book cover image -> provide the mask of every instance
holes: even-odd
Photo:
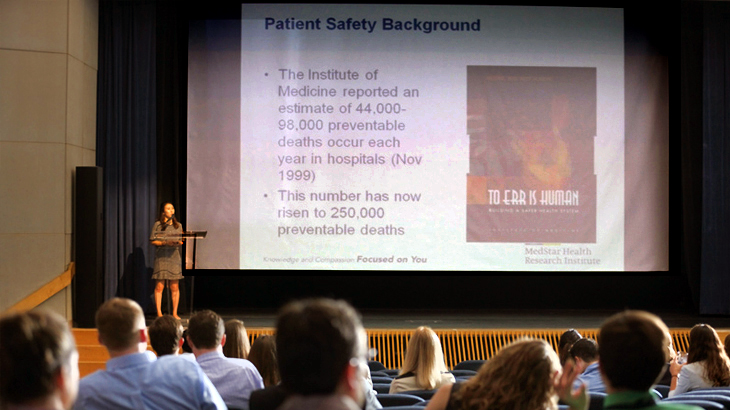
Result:
[[[596,133],[596,68],[566,67],[467,66],[467,127],[470,141],[467,183],[467,242],[584,243],[596,243],[596,177],[594,167],[594,145]]]

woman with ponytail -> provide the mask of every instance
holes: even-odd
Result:
[[[162,295],[166,281],[169,281],[169,288],[171,292],[172,306],[172,314],[175,318],[180,319],[177,313],[180,295],[179,288],[179,280],[183,278],[182,273],[181,245],[184,243],[181,235],[183,231],[181,224],[174,218],[175,208],[170,202],[161,204],[160,215],[153,227],[150,239],[151,243],[156,246],[154,269],[152,277],[157,282],[154,293],[158,317],[162,315],[161,307]]]

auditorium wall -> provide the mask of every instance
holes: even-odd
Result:
[[[98,0],[0,0],[0,312],[4,311],[64,272],[73,258],[73,200],[75,167],[96,165],[96,101],[98,46]],[[72,304],[71,289],[67,288],[40,305],[58,312],[71,320]]]

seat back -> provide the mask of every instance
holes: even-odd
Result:
[[[383,407],[404,406],[408,406],[413,405],[417,403],[425,401],[423,398],[417,396],[406,394],[400,393],[395,394],[378,394],[377,398]]]
[[[700,407],[706,410],[723,410],[724,406],[718,403],[707,400],[691,399],[685,397],[679,398],[673,398],[663,399],[662,402],[670,402],[674,403],[692,405]]]
[[[437,389],[433,389],[431,390],[424,390],[406,391],[402,393],[405,394],[412,395],[420,397],[425,400],[430,400],[435,393],[436,393]]]
[[[481,367],[487,360],[465,360],[458,363],[454,366],[454,370],[465,370],[478,371]]]

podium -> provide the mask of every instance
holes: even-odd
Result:
[[[192,270],[196,270],[196,250],[197,240],[205,239],[207,235],[207,231],[184,231],[181,236],[184,239],[188,239],[193,240],[192,263]],[[194,285],[195,275],[191,275],[190,307],[189,308],[192,315],[193,310],[194,294]]]
[[[164,233],[156,235],[155,239],[170,241],[193,240],[192,263],[192,270],[196,270],[196,250],[197,240],[204,239],[207,235],[207,231],[194,231],[184,231],[181,233],[164,234]],[[194,282],[195,276],[192,274],[191,279],[190,307],[189,308],[192,313],[193,310]],[[168,299],[168,311],[170,310],[169,301]],[[165,287],[169,289],[169,287],[166,282]]]

